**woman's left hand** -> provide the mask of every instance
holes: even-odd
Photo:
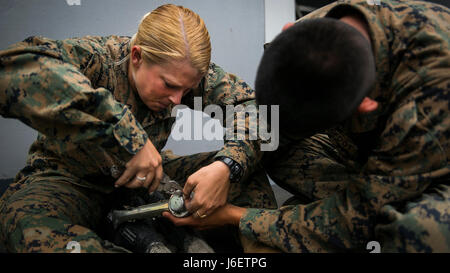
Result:
[[[226,204],[230,185],[229,177],[230,173],[229,167],[224,163],[220,161],[216,161],[202,168],[187,178],[183,191],[186,207],[193,215],[195,217],[201,218],[211,214],[218,208]],[[196,192],[195,193],[191,201],[189,198],[192,191]]]

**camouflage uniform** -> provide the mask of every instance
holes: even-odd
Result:
[[[172,107],[156,113],[146,107],[128,83],[129,37],[110,36],[106,37],[89,36],[58,41],[37,37],[31,37],[0,52],[0,114],[5,117],[18,119],[39,132],[38,138],[31,146],[26,165],[17,175],[14,181],[0,200],[0,240],[5,243],[9,251],[20,252],[32,251],[65,252],[68,241],[78,241],[82,251],[101,252],[110,250],[94,230],[98,229],[100,220],[109,206],[109,197],[114,189],[114,182],[125,168],[125,164],[138,152],[149,138],[159,152],[164,147],[175,119],[172,115]],[[220,151],[187,157],[177,157],[171,154],[162,154],[165,172],[181,182],[200,167],[209,164],[218,156],[229,156],[242,165],[246,177],[257,168],[257,163],[261,157],[258,141],[225,141],[224,147]],[[183,97],[182,104],[193,106],[194,96],[202,96],[203,105],[215,104],[224,108],[229,104],[255,104],[254,91],[245,83],[234,75],[226,73],[215,64],[211,64],[199,87]],[[267,179],[251,179],[245,187],[240,184],[232,185],[230,201],[243,206],[275,207],[274,197]],[[236,124],[246,128],[248,124]]]
[[[324,7],[308,15],[305,19],[328,16],[336,16],[349,7],[359,10],[367,20],[376,63],[377,78],[376,84],[368,96],[379,103],[378,109],[373,112],[352,117],[335,128],[296,143],[281,146],[275,153],[265,156],[264,163],[270,177],[277,183],[298,197],[298,202],[275,210],[249,209],[240,222],[240,230],[249,239],[261,242],[285,252],[321,252],[366,251],[367,242],[374,240],[380,243],[382,252],[450,252],[450,189],[449,185],[450,129],[449,105],[450,73],[450,10],[442,6],[418,1],[396,1],[382,0],[380,6],[368,5],[366,1],[339,1]]]

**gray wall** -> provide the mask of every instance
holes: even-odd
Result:
[[[236,74],[253,86],[257,66],[263,51],[262,46],[264,42],[264,0],[196,0],[174,1],[125,0],[0,0],[0,50],[31,35],[40,35],[56,39],[87,35],[131,35],[136,32],[138,23],[144,14],[165,3],[172,3],[182,5],[195,11],[204,19],[211,36],[213,50],[212,55],[212,61],[220,65],[227,71]],[[24,166],[28,149],[38,133],[15,120],[0,118],[0,178],[12,177]],[[170,138],[167,147],[179,154],[186,154],[217,149],[222,145],[223,141],[190,141],[176,142]],[[78,2],[82,5],[68,5]]]

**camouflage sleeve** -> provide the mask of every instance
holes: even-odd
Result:
[[[433,183],[442,183],[446,177],[448,184],[450,148],[449,139],[450,134],[449,101],[450,80],[448,70],[450,64],[448,36],[448,10],[440,6],[434,6],[430,3],[414,1],[415,8],[411,9],[405,1],[381,1],[381,6],[369,6],[363,1],[339,1],[314,12],[303,18],[322,17],[333,7],[342,2],[358,4],[382,38],[387,30],[391,30],[390,38],[397,38],[400,52],[391,51],[378,61],[383,63],[399,61],[399,65],[394,72],[392,67],[388,75],[393,77],[391,81],[382,82],[392,84],[383,89],[383,94],[394,93],[396,97],[389,100],[391,102],[386,112],[390,113],[385,126],[377,139],[376,148],[372,150],[365,165],[359,174],[353,175],[346,189],[321,200],[306,205],[288,206],[275,210],[249,209],[240,222],[240,231],[248,238],[259,241],[287,252],[317,252],[336,251],[351,248],[363,248],[370,238],[374,238],[374,229],[377,219],[386,207],[418,196]],[[382,22],[372,13],[381,9]],[[386,42],[386,46],[380,48],[378,52],[392,50]],[[419,31],[418,27],[424,27],[424,31]],[[392,13],[395,7],[398,13]],[[384,24],[395,24],[388,27]]]
[[[287,252],[331,251],[340,249],[364,247],[368,240],[373,237],[376,220],[383,206],[411,199],[418,196],[433,183],[441,183],[450,173],[448,161],[450,150],[450,141],[448,136],[450,131],[450,118],[448,114],[450,81],[444,77],[443,80],[434,80],[430,86],[423,86],[411,93],[409,98],[399,105],[390,117],[379,139],[379,145],[371,153],[365,166],[360,174],[353,176],[345,190],[336,193],[327,198],[306,205],[288,206],[275,210],[249,209],[240,222],[240,229],[243,234],[253,240],[259,241]]]
[[[55,50],[48,50],[42,46],[12,48],[0,52],[0,115],[9,118],[16,118],[50,138],[55,138],[69,142],[78,143],[89,141],[96,143],[104,148],[115,146],[117,142],[130,154],[135,154],[145,144],[147,136],[141,125],[137,122],[129,109],[115,100],[110,91],[103,88],[94,89],[91,85],[91,81],[75,66],[62,60],[61,56]]]
[[[254,90],[242,80],[233,74],[227,73],[220,67],[212,63],[207,74],[202,97],[203,101],[203,107],[208,107],[208,105],[215,105],[219,106],[224,114],[223,125],[227,131],[224,140],[224,147],[217,153],[216,157],[222,156],[226,156],[231,158],[240,164],[244,171],[244,177],[251,173],[254,168],[261,158],[262,154],[260,150],[260,141],[256,134],[258,111],[256,103]],[[234,115],[238,112],[242,113]]]

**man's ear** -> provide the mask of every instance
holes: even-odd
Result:
[[[374,111],[378,108],[378,102],[367,97],[365,97],[361,103],[358,108],[358,112],[362,114],[364,113],[368,113]]]
[[[139,67],[142,61],[141,50],[141,48],[140,47],[135,45],[131,49],[131,61],[133,65],[137,68]]]
[[[291,22],[286,23],[283,27],[282,30],[283,31],[284,31],[289,28],[293,26],[295,23]]]

